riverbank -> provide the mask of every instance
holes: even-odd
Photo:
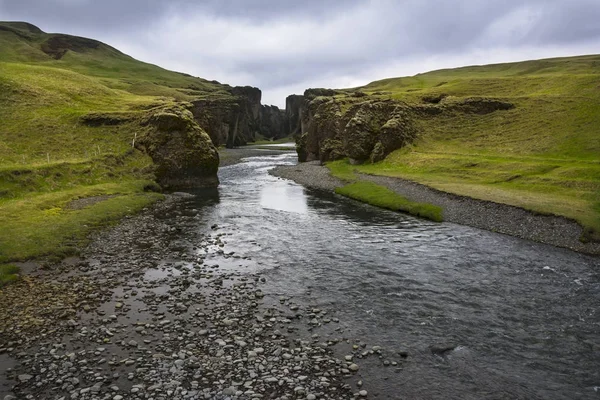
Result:
[[[465,197],[444,192],[407,180],[396,178],[359,174],[360,179],[370,181],[388,188],[412,201],[433,204],[443,208],[444,221],[470,226],[533,241],[570,249],[579,252],[596,255],[600,255],[600,243],[584,243],[579,240],[583,231],[580,225],[573,221],[563,217],[537,214],[520,208],[498,203]],[[345,182],[332,176],[327,168],[317,161],[290,166],[281,166],[269,171],[272,175],[282,178],[289,179],[308,187],[316,189],[332,191],[345,185]]]

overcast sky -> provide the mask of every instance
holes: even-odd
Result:
[[[82,0],[0,0],[0,20],[17,20],[31,22],[47,32],[67,33],[101,40],[138,59],[167,68],[234,85],[258,86],[263,92],[263,103],[284,106],[286,95],[303,92],[308,87],[355,87],[381,78],[410,75],[441,68],[549,57],[600,53],[600,0],[395,0]]]

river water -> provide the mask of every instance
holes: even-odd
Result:
[[[228,264],[219,259],[222,270],[260,272],[268,279],[263,291],[273,299],[284,296],[293,298],[294,302],[323,309],[341,322],[313,331],[322,336],[343,338],[382,348],[382,358],[371,357],[360,363],[365,386],[374,398],[406,399],[559,399],[600,398],[600,259],[553,247],[450,223],[435,223],[375,208],[326,193],[308,190],[292,182],[270,176],[267,171],[277,165],[295,164],[295,153],[246,158],[244,162],[219,169],[221,184],[218,190],[203,191],[183,206],[200,210],[199,229],[207,229],[206,225],[218,220],[219,230],[226,233],[225,253],[233,251],[244,258]],[[340,355],[348,354],[343,346],[338,346]],[[384,366],[384,360],[398,365]]]

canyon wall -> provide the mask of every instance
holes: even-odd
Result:
[[[291,95],[286,100],[286,114],[290,133],[295,136],[299,162],[318,160],[323,162],[346,158],[352,163],[377,162],[382,160],[393,151],[413,142],[420,135],[419,121],[447,113],[487,114],[492,112],[511,109],[513,104],[495,99],[475,97],[455,99],[450,99],[443,96],[436,98],[423,97],[419,103],[407,103],[384,96],[370,95],[361,92],[343,91],[327,89],[307,89],[303,95]]]
[[[261,91],[257,88],[246,86],[244,87],[233,87],[229,88],[230,95],[207,97],[193,101],[192,111],[197,122],[209,135],[215,146],[223,145],[229,148],[248,144],[260,138],[273,139],[284,137],[288,135],[286,113],[275,106],[261,105]]]

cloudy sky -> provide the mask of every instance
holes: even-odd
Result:
[[[18,20],[31,22],[47,32],[61,32],[94,38],[107,43],[136,58],[171,69],[235,85],[252,85],[263,89],[263,103],[283,106],[287,95],[301,92],[310,87],[355,87],[381,78],[410,75],[441,68],[549,57],[600,53],[600,0],[300,0],[0,0],[0,20]]]

